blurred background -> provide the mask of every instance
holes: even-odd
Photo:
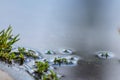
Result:
[[[34,48],[39,50],[39,51],[47,49],[58,50],[61,48],[68,48],[73,50],[77,52],[77,55],[79,55],[85,58],[89,58],[92,53],[93,55],[96,51],[105,50],[114,52],[117,57],[120,57],[120,35],[118,31],[119,31],[120,25],[120,0],[0,0],[0,30],[4,29],[11,25],[13,26],[13,33],[16,34],[20,34],[20,41],[16,43],[18,45],[30,47]],[[89,80],[85,78],[81,80]],[[120,76],[116,74],[118,73],[113,74],[118,76],[116,77]],[[119,80],[120,78],[116,78],[116,80]],[[107,79],[109,80],[113,80],[112,77],[111,79]],[[93,79],[88,79],[91,80],[95,80]],[[81,79],[77,79],[75,80],[79,80]],[[97,80],[99,79],[94,79]]]
[[[12,25],[14,31],[17,35],[19,32],[21,40],[19,42],[20,45],[32,47],[39,49],[44,48],[52,48],[50,49],[67,47],[69,48],[73,48],[77,50],[89,49],[90,47],[107,46],[113,46],[113,44],[117,45],[115,40],[120,41],[120,37],[118,33],[118,29],[120,26],[120,22],[119,24],[120,18],[120,7],[119,5],[120,1],[118,0],[59,0],[61,1],[53,0],[44,0],[46,1],[40,0],[12,0],[13,1],[5,0],[0,0],[0,29],[2,29],[6,28],[10,25]]]

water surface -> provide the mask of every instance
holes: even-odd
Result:
[[[120,56],[120,36],[118,32],[118,28],[120,27],[120,15],[119,17],[120,11],[120,1],[118,0],[59,0],[61,1],[53,0],[44,0],[46,1],[41,0],[31,1],[27,0],[15,1],[4,0],[0,1],[0,30],[6,28],[10,23],[13,27],[14,31],[15,34],[19,33],[20,34],[20,38],[21,40],[16,44],[19,45],[34,48],[40,50],[38,51],[42,51],[50,49],[57,51],[61,48],[69,48],[75,51],[77,55],[83,57],[84,60],[77,66],[75,67],[62,67],[57,71],[64,74],[65,74],[66,77],[62,79],[65,80],[114,80],[112,79],[118,80],[120,79],[119,74],[120,69],[119,66],[120,66],[118,60]],[[113,52],[116,56],[114,59],[103,61],[99,64],[95,62],[94,58],[94,54],[96,51],[100,51],[102,50],[109,51]],[[87,62],[90,60],[90,61],[89,65]]]

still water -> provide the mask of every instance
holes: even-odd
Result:
[[[15,1],[3,0],[5,1],[0,1],[0,30],[6,28],[10,23],[13,27],[13,30],[14,34],[20,34],[20,41],[15,45],[17,45],[34,48],[40,50],[38,51],[43,51],[47,49],[51,49],[57,51],[62,48],[67,48],[71,49],[77,53],[75,54],[83,58],[83,61],[80,61],[78,66],[74,67],[62,67],[57,71],[60,73],[65,75],[65,77],[61,80],[120,80],[120,75],[119,77],[120,69],[120,64],[118,61],[120,58],[120,35],[118,31],[120,27],[120,1],[118,0],[58,0],[44,0],[46,1],[41,0],[31,1],[27,0]],[[108,60],[104,60],[100,63],[96,63],[95,57],[94,55],[96,51],[100,51],[102,50],[110,51],[115,54],[115,58]]]

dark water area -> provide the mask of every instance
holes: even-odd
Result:
[[[118,61],[115,59],[113,60],[109,60],[100,62],[87,60],[88,61],[81,61],[78,66],[74,67],[68,67],[70,68],[64,67],[61,68],[57,71],[60,73],[65,75],[65,77],[61,80],[115,80],[113,79],[119,80],[119,76],[120,70],[119,66],[120,66]]]
[[[10,24],[13,26],[13,30],[14,34],[20,33],[20,41],[15,45],[17,45],[34,48],[39,50],[40,51],[48,50],[49,49],[53,50],[57,52],[62,48],[67,48],[71,49],[75,51],[75,55],[77,55],[83,58],[83,60],[79,62],[78,66],[72,67],[59,67],[58,72],[65,75],[65,77],[61,80],[119,80],[120,78],[119,74],[120,72],[120,64],[118,60],[120,59],[120,35],[118,31],[120,27],[120,1],[118,0],[58,0],[47,0],[43,1],[41,0],[31,1],[27,0],[15,1],[11,2],[13,1],[3,0],[5,1],[0,1],[0,30],[4,29],[5,28]],[[114,53],[115,54],[115,58],[108,60],[97,61],[95,55],[94,57],[96,51],[110,51]]]

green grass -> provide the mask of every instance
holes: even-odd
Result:
[[[65,58],[55,58],[54,60],[54,64],[58,64],[59,66],[64,63],[64,64],[68,64],[68,60]]]
[[[59,79],[54,71],[50,70],[50,73],[49,74],[45,74],[42,76],[42,80],[59,80]]]
[[[18,41],[19,40],[18,36],[19,38],[19,34],[15,36],[13,36],[12,31],[12,27],[10,26],[9,25],[8,29],[5,30],[4,28],[0,33],[0,52],[8,52],[9,53],[12,49],[12,45]]]
[[[31,57],[35,59],[39,57],[36,55],[35,56],[35,51],[31,50],[25,51],[27,50],[23,47],[18,47],[18,51],[17,52],[13,52],[12,49],[13,44],[15,44],[19,39],[19,34],[15,36],[13,36],[12,31],[12,27],[10,26],[6,29],[2,29],[4,30],[0,31],[0,60],[10,64],[12,64],[12,60],[13,61],[16,63],[20,63],[18,64],[23,65],[25,60],[25,57],[29,58],[30,57]],[[56,73],[52,71],[49,72],[52,73],[48,75],[44,74],[48,71],[49,66],[48,62],[36,62],[37,71],[36,69],[36,71],[38,75],[39,75],[37,79],[40,80],[38,79],[47,80],[58,80]]]

